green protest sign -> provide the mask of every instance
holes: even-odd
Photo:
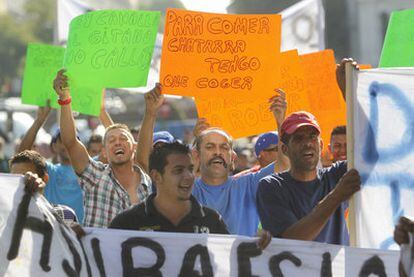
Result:
[[[392,13],[389,22],[384,42],[380,60],[379,67],[414,67],[414,61],[414,10],[396,11]]]
[[[154,46],[161,12],[124,10],[103,10],[86,13],[71,20],[67,47],[64,59],[64,66],[67,70],[70,81],[74,110],[89,114],[99,115],[102,88],[133,87],[146,86]],[[88,100],[76,98],[85,98],[84,92],[89,96]],[[79,108],[76,103],[84,103]]]
[[[45,106],[48,99],[50,99],[51,107],[58,108],[57,100],[57,96],[53,89],[53,81],[57,72],[62,66],[65,49],[63,47],[33,43],[29,43],[27,49],[26,60],[23,79],[22,92],[21,98],[23,103],[39,106]]]

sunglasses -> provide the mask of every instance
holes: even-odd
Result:
[[[276,146],[274,147],[261,150],[267,152],[278,151],[278,146]]]

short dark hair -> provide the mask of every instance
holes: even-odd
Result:
[[[161,173],[162,175],[164,172],[165,167],[167,164],[167,157],[172,154],[182,154],[187,155],[191,154],[190,148],[187,145],[177,141],[170,143],[165,143],[153,149],[153,150],[150,155],[149,160],[149,170],[155,170]]]
[[[36,169],[36,174],[41,178],[43,178],[47,172],[46,159],[41,155],[37,152],[33,150],[25,150],[19,153],[18,153],[11,157],[9,161],[9,167],[11,168],[13,164],[24,163],[30,163],[34,165]]]
[[[281,140],[284,144],[288,144],[288,143],[290,139],[291,135],[289,135],[286,133],[284,133],[281,138]]]
[[[91,147],[90,146],[90,144],[95,143],[103,143],[103,138],[102,136],[98,134],[93,134],[95,135],[91,135],[87,143],[87,148]]]
[[[346,135],[346,126],[344,125],[339,125],[341,126],[337,126],[332,130],[331,135],[331,139],[332,137],[332,136],[337,135]]]

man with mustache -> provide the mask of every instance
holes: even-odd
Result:
[[[201,176],[196,179],[193,191],[195,198],[202,204],[217,211],[222,215],[230,233],[234,234],[252,236],[256,234],[259,222],[259,219],[256,206],[256,193],[259,180],[275,171],[281,171],[287,167],[283,154],[279,155],[277,163],[272,163],[266,167],[256,172],[247,174],[236,178],[229,176],[232,170],[235,158],[235,154],[232,147],[232,139],[224,130],[217,128],[208,128],[208,124],[201,119],[194,129],[204,129],[196,137],[194,143],[193,154],[196,163],[199,167]],[[278,95],[269,99],[270,107],[279,127],[284,118],[286,110],[285,92],[277,89]]]
[[[313,240],[332,244],[349,245],[349,237],[345,222],[344,213],[347,206],[347,200],[359,189],[361,183],[359,173],[354,169],[347,171],[347,161],[340,161],[327,168],[317,168],[322,148],[322,142],[320,138],[320,128],[314,116],[307,112],[294,112],[284,120],[280,129],[281,139],[283,143],[281,149],[290,160],[290,170],[263,178],[260,182],[257,194],[257,204],[260,217],[263,228],[270,231],[274,237],[303,240]]]

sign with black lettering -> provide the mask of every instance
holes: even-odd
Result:
[[[86,228],[87,235],[79,241],[71,230],[53,212],[49,203],[40,195],[32,196],[24,192],[20,177],[9,175],[0,175],[0,276],[8,275],[17,276],[43,276],[47,274],[51,276],[308,276],[397,276],[399,252],[393,251],[354,248],[311,242],[277,239],[273,239],[270,245],[263,251],[257,248],[256,239],[239,236],[128,231],[111,229]]]
[[[214,96],[233,92],[251,95],[257,95],[265,91],[273,91],[277,82],[279,64],[278,57],[280,52],[281,34],[281,16],[276,14],[264,15],[234,15],[205,13],[174,9],[168,9],[167,13],[162,52],[160,79],[165,93],[170,94],[190,96]]]

